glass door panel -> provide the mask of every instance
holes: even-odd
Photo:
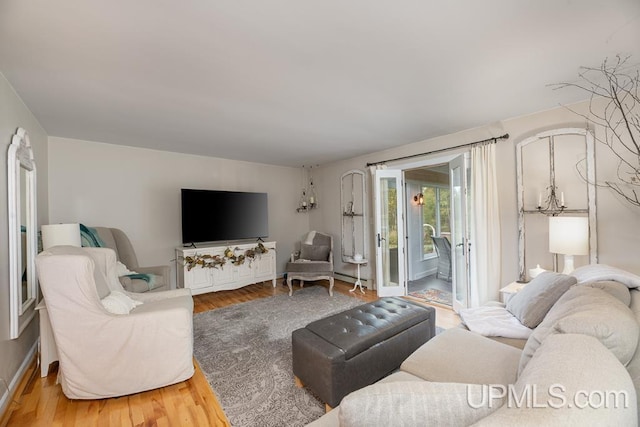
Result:
[[[468,306],[469,256],[469,248],[467,220],[467,162],[464,154],[452,160],[449,164],[450,171],[451,221],[452,272],[452,281],[453,307],[456,312]]]
[[[379,296],[401,296],[406,295],[406,285],[404,263],[404,232],[402,208],[402,170],[376,170],[375,181],[376,226],[376,276],[377,292]]]

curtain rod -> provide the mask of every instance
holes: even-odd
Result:
[[[434,150],[432,151],[414,154],[391,159],[368,163],[366,165],[367,167],[374,166],[394,161],[408,159],[441,152],[474,145],[492,141],[495,143],[497,140],[508,139],[510,135],[507,133],[503,135],[482,140],[450,147]]]

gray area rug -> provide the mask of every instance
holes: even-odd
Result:
[[[291,335],[293,330],[306,326],[310,322],[362,304],[361,300],[338,293],[330,298],[326,287],[313,285],[300,290],[296,290],[291,298],[285,294],[261,299],[200,313],[194,315],[194,350],[195,356],[209,383],[216,394],[230,422],[234,427],[255,426],[302,426],[324,415],[324,404],[306,389],[295,387],[292,370]]]

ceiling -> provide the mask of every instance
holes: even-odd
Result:
[[[322,164],[484,125],[586,99],[586,95],[575,90],[553,90],[547,85],[576,79],[580,66],[599,66],[603,59],[617,54],[632,55],[632,63],[640,62],[640,0],[375,0],[225,0],[170,1],[0,0],[0,69],[49,135],[271,164],[295,166]]]

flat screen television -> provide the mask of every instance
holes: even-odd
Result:
[[[268,199],[266,193],[187,189],[181,189],[182,231],[182,240],[184,244],[206,242],[266,238],[268,234]]]

